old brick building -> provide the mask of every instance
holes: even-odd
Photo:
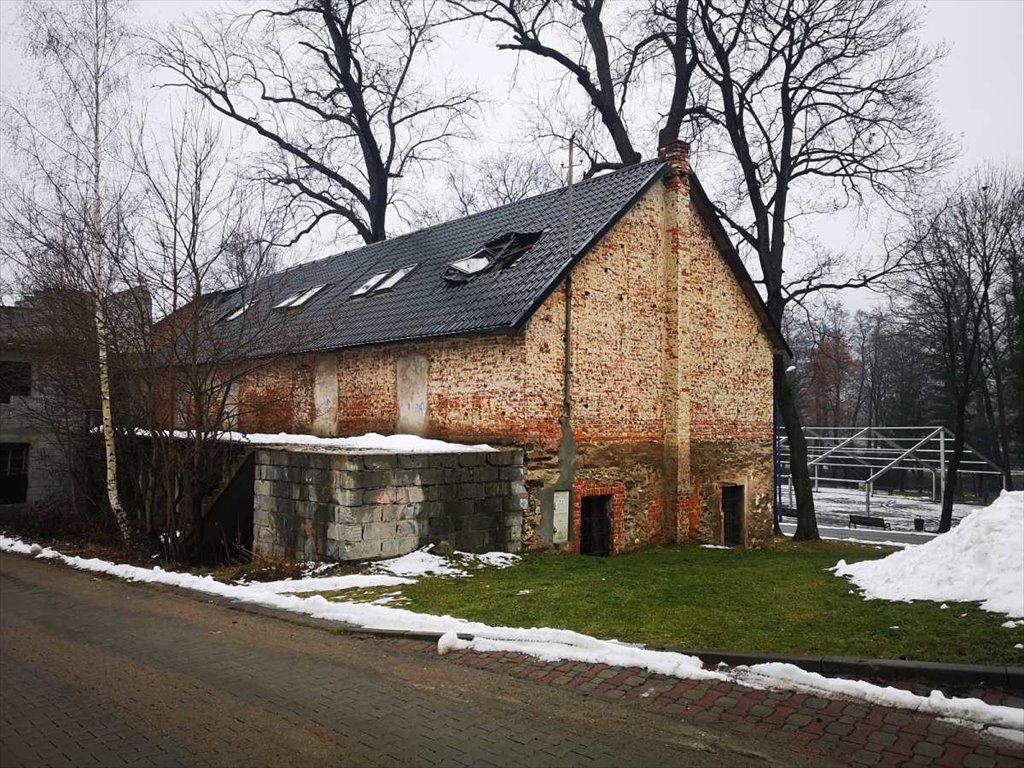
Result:
[[[654,160],[525,200],[288,270],[265,283],[219,297],[214,308],[226,333],[234,325],[258,328],[250,352],[269,363],[242,381],[237,395],[243,431],[312,433],[324,436],[406,432],[462,442],[485,442],[526,448],[525,482],[530,505],[523,526],[524,545],[613,553],[657,542],[696,540],[756,546],[770,539],[772,527],[772,360],[786,347],[691,169],[686,145],[676,144]]]

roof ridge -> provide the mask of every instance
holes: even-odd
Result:
[[[343,251],[296,264],[273,274],[280,275],[287,271],[312,265],[380,246],[385,243],[394,243],[408,237],[430,231],[439,227],[446,226],[456,221],[464,221],[550,195],[562,193],[568,189],[568,185],[564,185],[497,206],[439,222],[375,242],[362,245]],[[611,172],[581,180],[573,184],[574,189],[608,179],[647,166],[652,166],[665,163],[657,157],[648,160],[622,167]]]

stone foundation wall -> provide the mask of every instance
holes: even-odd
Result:
[[[691,467],[696,500],[694,514],[699,541],[721,544],[723,540],[723,523],[721,503],[722,483],[744,486],[744,547],[759,547],[771,545],[773,533],[773,494],[774,490],[772,442],[768,440],[714,440],[696,441],[691,444]]]
[[[256,456],[254,519],[254,550],[257,555],[287,557],[308,560],[359,560],[397,556],[445,539],[462,551],[520,551],[523,535],[523,517],[527,504],[522,450],[433,454],[400,454],[308,451],[300,449],[260,449]]]

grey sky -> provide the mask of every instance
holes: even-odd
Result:
[[[950,169],[950,176],[963,175],[983,163],[1006,163],[1024,167],[1024,0],[907,0],[916,4],[924,18],[923,43],[946,43],[951,51],[937,72],[933,91],[939,112],[950,134],[961,143],[962,155]],[[446,31],[447,43],[438,50],[434,66],[465,80],[473,81],[493,101],[491,110],[505,119],[486,121],[480,129],[494,136],[495,128],[515,120],[515,108],[506,104],[515,56],[495,50],[486,36],[479,39],[467,29],[453,37]],[[21,52],[13,33],[22,0],[0,0],[0,89],[6,101],[15,91],[31,84],[21,62]],[[204,0],[137,0],[136,17],[142,23],[163,23],[227,3]],[[864,234],[845,230],[854,227],[834,219],[821,239],[828,245],[848,242]],[[523,60],[527,68],[534,64]],[[529,82],[529,74],[520,81]]]

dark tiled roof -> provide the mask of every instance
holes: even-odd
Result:
[[[573,195],[572,256],[567,246],[567,188],[562,188],[517,202],[291,268],[251,287],[210,298],[207,307],[210,321],[228,314],[252,296],[251,305],[239,320],[211,324],[219,332],[240,334],[232,348],[244,348],[246,357],[264,357],[431,338],[517,331],[522,328],[570,269],[668,169],[664,162],[651,160],[575,184]],[[537,242],[508,268],[479,274],[462,283],[449,282],[444,276],[451,262],[473,255],[485,244],[511,232],[543,233]],[[691,175],[691,187],[702,216],[707,219],[718,245],[776,349],[789,351],[695,176]],[[372,275],[414,264],[418,267],[390,291],[352,298],[352,293]],[[327,286],[299,308],[274,310],[273,305],[288,296],[322,283]]]
[[[254,289],[242,289],[206,310],[225,316],[249,295],[256,297],[241,319],[215,324],[226,329],[236,324],[248,326],[247,356],[258,357],[450,336],[509,331],[520,329],[560,281],[570,263],[567,241],[567,189],[561,189],[305,264],[270,277]],[[575,184],[573,192],[573,263],[583,256],[666,170],[665,163],[653,160]],[[536,244],[508,268],[480,274],[460,285],[443,279],[450,262],[472,255],[486,243],[509,232],[544,232]],[[352,299],[351,294],[373,274],[416,263],[418,267],[390,291]],[[274,311],[272,305],[289,295],[321,283],[328,286],[301,307]]]

